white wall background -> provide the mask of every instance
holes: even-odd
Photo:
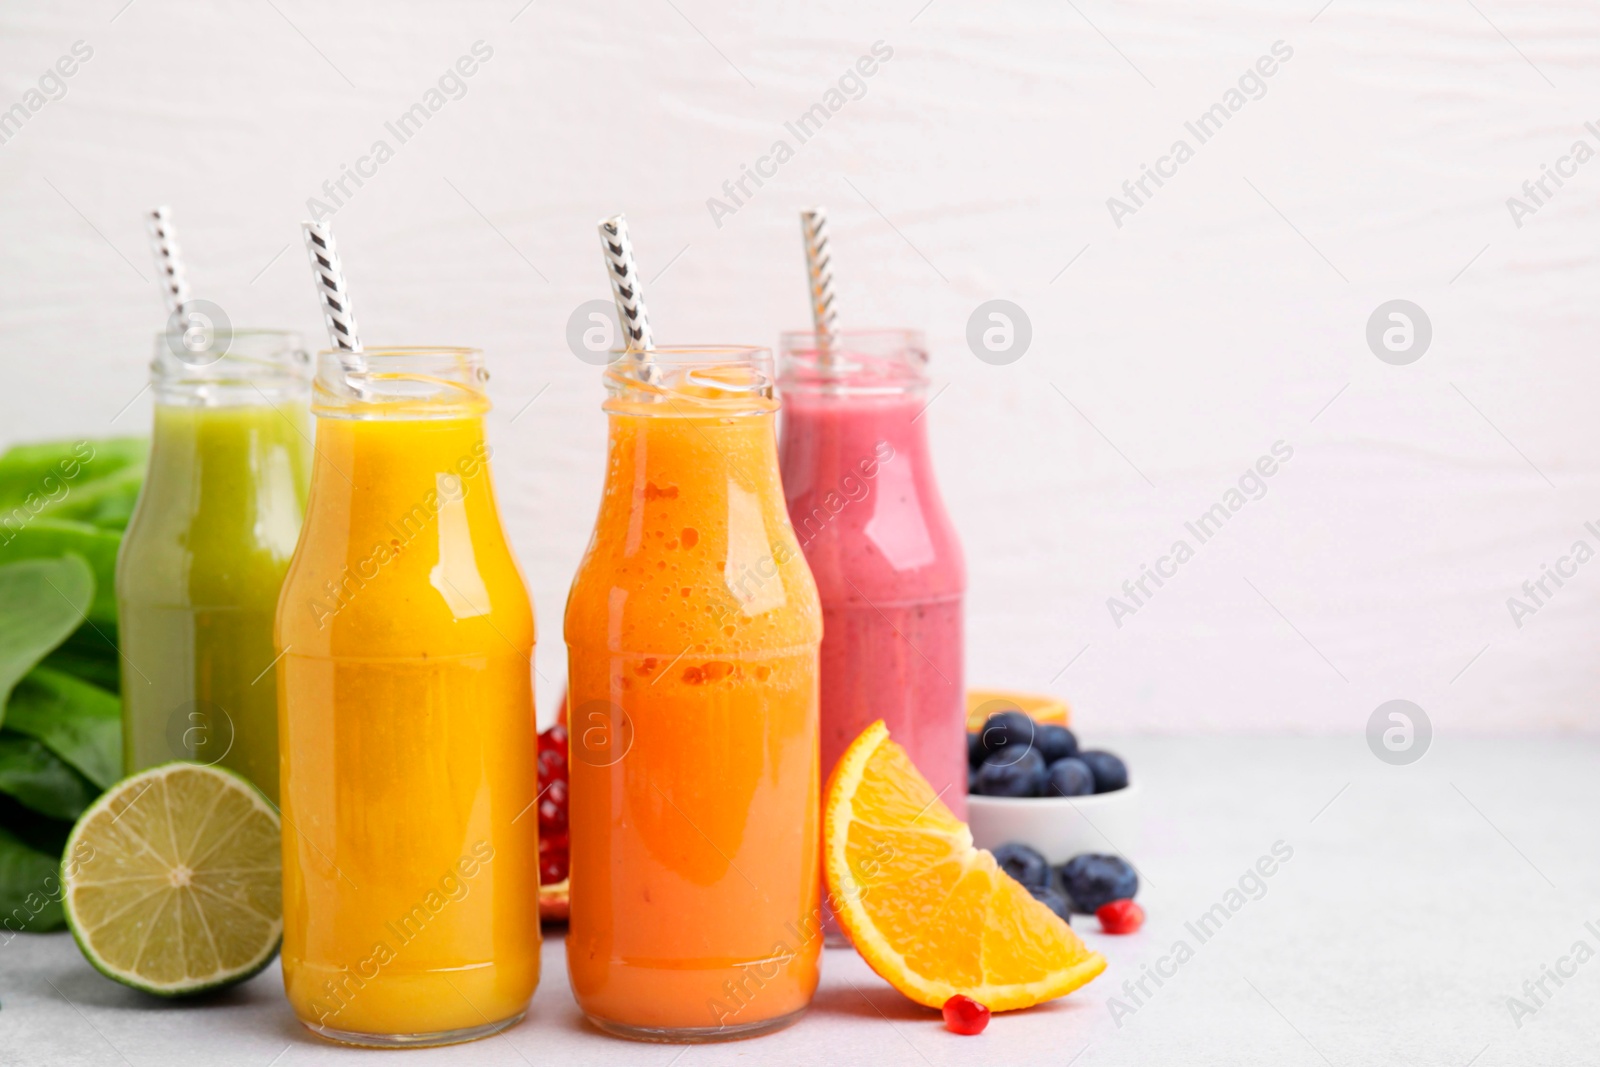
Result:
[[[0,440],[143,431],[151,412],[137,394],[161,314],[140,217],[148,205],[172,204],[197,290],[246,324],[319,328],[296,225],[324,182],[358,157],[478,39],[494,56],[335,216],[368,341],[483,346],[494,372],[496,479],[542,621],[540,698],[548,711],[565,673],[559,615],[597,503],[604,436],[597,372],[566,350],[565,322],[578,303],[607,295],[593,222],[620,208],[629,213],[659,341],[767,342],[806,321],[796,210],[817,201],[832,208],[844,316],[850,323],[925,327],[944,391],[929,412],[944,488],[970,557],[969,675],[973,682],[1062,692],[1088,729],[1360,731],[1377,703],[1402,696],[1427,708],[1438,731],[1600,730],[1600,562],[1591,563],[1518,629],[1505,600],[1600,520],[1599,331],[1600,161],[1587,164],[1518,228],[1505,202],[1600,120],[1600,8],[1567,0],[1295,0],[858,3],[737,5],[701,0],[324,5],[301,0],[102,0],[47,5],[8,0],[0,10],[0,107],[10,107],[79,39],[94,56],[0,151]],[[1144,608],[1115,627],[1105,603],[1279,439],[1295,456]],[[720,229],[705,205],[879,40],[894,58]],[[1277,40],[1294,57],[1119,230],[1104,202],[1160,155]],[[1034,324],[1031,349],[1007,367],[980,363],[963,341],[969,314],[995,296],[1020,303]],[[1431,349],[1409,367],[1380,363],[1364,341],[1368,315],[1402,296],[1423,306],[1434,325]]]

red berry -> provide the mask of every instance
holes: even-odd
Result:
[[[1146,916],[1142,907],[1131,899],[1124,899],[1110,902],[1100,907],[1096,913],[1104,932],[1108,934],[1131,934],[1140,929]]]
[[[982,1033],[989,1021],[991,1013],[989,1008],[964,995],[958,994],[949,998],[943,1005],[942,1012],[946,1028],[955,1033],[965,1035],[976,1035]]]
[[[554,885],[565,880],[568,874],[568,857],[563,853],[553,853],[540,858],[540,885]]]
[[[564,831],[540,836],[539,847],[540,881],[542,885],[551,885],[565,880],[568,876],[569,864],[569,837]]]
[[[547,786],[538,806],[539,827],[542,834],[557,833],[565,833],[568,825],[568,787],[565,779],[556,779]]]
[[[548,748],[560,751],[564,754],[568,743],[568,737],[566,727],[558,723],[539,735],[539,746],[541,750]]]
[[[538,777],[541,787],[547,785],[556,780],[566,780],[568,776],[567,760],[564,751],[548,748],[541,748],[536,756],[537,762]]]

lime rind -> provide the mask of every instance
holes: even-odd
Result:
[[[248,880],[225,875],[277,872],[282,861],[277,837],[280,820],[271,803],[252,782],[229,769],[176,760],[128,777],[109,789],[82,813],[64,845],[61,875],[66,923],[84,956],[103,976],[158,997],[189,997],[246,981],[266,968],[277,955],[282,940],[281,904],[269,893],[250,897]],[[176,931],[182,954],[184,933],[195,935],[196,950],[216,964],[209,974],[154,981],[136,970],[108,962],[98,942],[119,931],[108,930],[117,919],[142,920],[147,940],[169,911],[180,912],[165,923],[168,932]],[[111,837],[102,847],[135,841],[159,863],[189,860],[197,863],[197,893],[178,892],[173,884],[151,874],[132,874],[108,881],[83,881],[84,846],[90,845],[89,857],[97,855],[86,837]],[[211,808],[182,843],[173,824],[171,788],[166,791],[164,810],[154,818],[130,819],[130,826],[112,829],[100,819],[109,810],[115,825],[146,792],[157,787],[178,786],[191,793],[209,788],[216,798]],[[237,965],[221,966],[213,925],[228,912],[235,927],[265,927],[256,936],[260,946]],[[211,869],[199,866],[242,828],[260,838],[261,866]],[[211,816],[227,796],[247,801],[246,813],[225,830],[212,825]],[[88,925],[81,913],[86,904],[82,898],[96,894],[99,907],[112,898],[121,909]],[[135,820],[145,823],[142,830],[165,824],[166,834],[150,833],[151,842],[136,832]],[[207,882],[234,886],[234,893],[221,895]],[[204,907],[198,903],[201,892],[209,899]],[[270,834],[257,815],[270,822]]]

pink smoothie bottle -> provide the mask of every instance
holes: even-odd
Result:
[[[926,436],[927,350],[921,332],[905,330],[840,331],[824,351],[811,331],[787,333],[781,337],[780,387],[783,401],[780,465],[790,518],[820,592],[825,621],[821,655],[821,755],[824,780],[852,740],[879,717],[957,817],[965,817],[967,762],[963,673],[963,599],[966,581],[963,553],[937,487]]]

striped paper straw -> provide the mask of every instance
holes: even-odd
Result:
[[[825,209],[820,207],[802,211],[801,216],[807,269],[809,296],[814,328],[822,362],[832,364],[837,340],[837,317],[826,213]]]
[[[302,232],[331,345],[335,348],[358,354],[362,351],[344,272],[330,227],[326,222],[302,222]],[[365,370],[361,360],[356,360],[354,369]]]
[[[162,289],[163,298],[169,318],[180,313],[190,298],[180,250],[170,219],[170,207],[163,205],[148,211],[147,222],[150,241]]]
[[[648,381],[654,381],[655,375],[650,352],[654,345],[638,274],[638,270],[624,215],[620,214],[600,221],[599,230],[605,262],[621,327],[625,335],[625,348]]]

